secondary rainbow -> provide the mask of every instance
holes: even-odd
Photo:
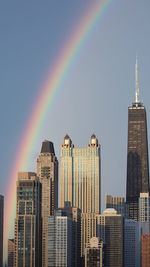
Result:
[[[31,159],[31,154],[34,150],[35,144],[37,143],[40,133],[40,129],[42,129],[43,123],[50,108],[56,92],[61,89],[61,85],[68,72],[68,70],[72,63],[74,59],[77,55],[89,34],[111,1],[112,0],[92,0],[90,5],[75,28],[72,34],[66,41],[64,46],[62,50],[56,59],[55,64],[53,68],[50,72],[47,80],[40,90],[30,118],[27,122],[21,141],[18,147],[18,151],[13,165],[10,172],[9,185],[9,190],[6,194],[5,215],[5,238],[8,238],[8,234],[11,235],[11,222],[15,215],[16,189],[16,185],[17,175],[18,171],[28,171],[28,163]]]

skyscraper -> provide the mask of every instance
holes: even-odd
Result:
[[[146,111],[144,106],[139,99],[139,93],[138,70],[138,65],[136,60],[136,87],[135,100],[132,104],[128,109],[128,141],[127,164],[127,175],[126,196],[126,200],[129,210],[129,218],[132,219],[138,220],[138,198],[140,197],[140,193],[144,193],[149,192],[149,173],[148,150],[147,126]]]
[[[37,175],[39,178],[42,185],[42,267],[47,267],[48,265],[48,218],[49,216],[54,214],[54,208],[55,210],[58,206],[58,161],[55,155],[54,146],[52,142],[45,140],[42,144],[41,152],[37,160]]]
[[[55,216],[50,216],[48,219],[48,267],[81,267],[80,262],[81,234],[81,211],[77,208],[72,208],[69,202],[65,202],[65,206],[66,207],[55,210],[54,215]]]
[[[124,224],[124,267],[139,267],[141,266],[140,261],[140,242],[141,234],[139,222],[137,222],[134,220],[129,219],[125,219]]]
[[[18,172],[17,191],[17,207],[16,211],[15,230],[15,267],[41,267],[41,209],[41,185],[35,173],[29,172]]]
[[[73,207],[77,207],[81,209],[82,215],[82,255],[84,252],[85,246],[93,236],[96,236],[96,214],[100,214],[101,198],[101,188],[100,165],[100,146],[97,139],[95,135],[93,134],[87,147],[81,148],[74,147],[73,143],[68,135],[65,136],[63,144],[61,148],[60,167],[60,206],[63,208],[65,201],[70,201]]]
[[[106,252],[105,257],[106,255],[105,262],[105,267],[123,267],[123,226],[124,220],[122,215],[118,214],[116,210],[112,209],[106,209],[101,215],[97,215],[97,236],[101,239],[102,239],[106,247]]]
[[[0,196],[0,267],[4,266],[3,265],[3,228],[4,212],[4,198],[1,194]]]

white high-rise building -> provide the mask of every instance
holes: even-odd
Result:
[[[139,202],[139,221],[142,222],[150,222],[150,198],[149,193],[140,193]]]
[[[48,220],[48,267],[80,267],[80,263],[81,257],[80,259],[81,239],[81,211],[77,208],[72,208],[69,202],[66,202],[64,208],[60,208],[56,210],[55,209],[54,215],[49,217]]]

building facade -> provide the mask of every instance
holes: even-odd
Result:
[[[58,161],[55,155],[54,146],[52,142],[46,140],[42,143],[41,152],[37,160],[37,175],[39,178],[42,185],[42,267],[47,267],[48,265],[48,218],[49,216],[54,214],[54,208],[55,210],[58,206]]]
[[[150,222],[150,198],[149,193],[140,193],[139,202],[139,221],[142,222]]]
[[[141,240],[141,267],[149,267],[150,265],[150,234],[144,234],[146,235],[142,235]]]
[[[17,207],[16,211],[15,230],[15,267],[41,267],[41,209],[41,185],[35,173],[29,172],[18,172],[17,191]]]
[[[92,237],[94,238],[91,238],[89,244],[86,245],[85,252],[85,267],[104,267],[104,245],[102,240],[98,241],[100,240],[96,237]]]
[[[15,267],[15,243],[14,239],[8,239],[8,267]]]
[[[81,257],[80,253],[81,243],[81,211],[77,208],[72,208],[69,202],[66,202],[64,208],[60,208],[56,210],[55,211],[54,215],[49,217],[48,220],[48,267],[80,267],[81,265]]]
[[[106,197],[106,208],[113,208],[120,214],[125,217],[127,217],[126,203],[124,197],[120,197],[108,195]]]
[[[97,139],[95,135],[91,135],[90,141],[87,147],[83,148],[78,148],[74,147],[72,141],[67,134],[64,139],[64,143],[61,147],[60,168],[60,206],[63,208],[65,201],[70,201],[72,206],[77,207],[81,209],[82,215],[82,255],[84,252],[85,246],[93,236],[96,236],[96,214],[100,214],[101,200],[101,192],[100,159],[100,146]]]
[[[4,198],[1,194],[0,196],[0,267],[4,266],[3,265],[3,233],[4,217]]]
[[[141,266],[140,261],[140,245],[141,247],[140,238],[141,234],[139,222],[129,219],[128,221],[127,218],[124,222],[124,266],[127,267],[139,267]]]
[[[103,240],[106,249],[105,260],[105,267],[123,267],[123,231],[124,219],[122,215],[118,214],[116,210],[112,209],[106,209],[101,215],[97,215],[97,237],[98,237]]]
[[[136,61],[136,91],[135,100],[133,104],[128,109],[128,140],[127,163],[127,174],[126,197],[126,201],[129,208],[129,218],[132,219],[138,220],[138,198],[140,197],[140,193],[149,193],[149,170],[148,149],[147,126],[146,110],[142,103],[140,102],[139,97],[138,71],[138,66]]]

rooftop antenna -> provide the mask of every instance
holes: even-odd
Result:
[[[139,99],[139,86],[138,71],[138,59],[136,55],[135,73],[135,90],[136,88],[135,93],[135,103],[139,103],[140,102]]]

